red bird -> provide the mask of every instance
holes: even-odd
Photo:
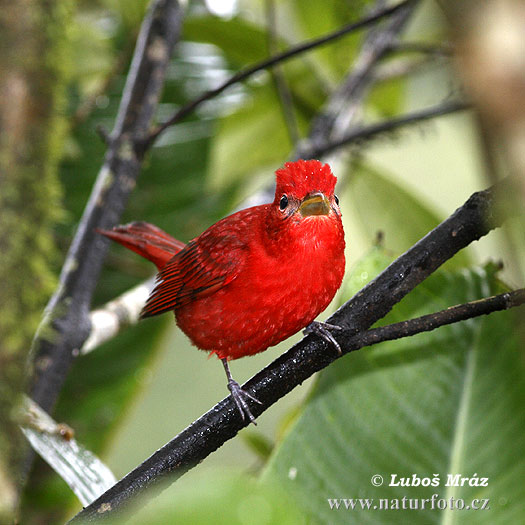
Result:
[[[216,355],[222,360],[228,379],[228,387],[243,419],[247,416],[254,422],[246,400],[259,401],[243,390],[231,377],[227,361],[255,354],[277,344],[307,326],[306,331],[315,333],[339,347],[329,330],[335,327],[312,320],[328,306],[341,284],[345,269],[344,234],[338,200],[334,192],[336,180],[329,167],[316,160],[300,160],[286,163],[284,167],[276,171],[276,191],[273,203],[244,209],[220,220],[186,245],[151,224],[138,222],[99,232],[155,263],[159,270],[155,286],[142,311],[141,319],[174,310],[177,323],[195,346]]]

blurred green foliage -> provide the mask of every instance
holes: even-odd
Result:
[[[495,338],[511,331],[511,318],[504,313],[368,350],[363,349],[324,372],[304,405],[284,401],[260,418],[258,428],[245,436],[247,452],[240,439],[208,458],[214,465],[199,477],[191,472],[165,491],[166,496],[145,505],[136,522],[151,523],[224,521],[230,523],[356,522],[366,517],[330,511],[325,498],[363,496],[375,471],[403,473],[421,467],[425,475],[444,472],[455,449],[461,384],[468,377],[467,361],[477,359],[482,385],[516,383],[523,369],[516,367],[510,376],[515,342],[509,340],[492,375],[483,376],[481,362],[496,346]],[[156,224],[183,241],[191,239],[258,189],[273,184],[273,172],[293,150],[271,76],[263,72],[201,106],[195,113],[165,132],[150,153],[122,221],[145,220]],[[175,332],[170,316],[131,328],[89,355],[79,358],[68,379],[55,415],[76,429],[77,439],[98,454],[120,475],[160,445],[165,437],[179,430],[227,393],[219,365],[209,363]],[[457,207],[470,190],[484,186],[471,154],[451,169],[449,148],[475,150],[458,126],[426,125],[429,134],[406,132],[360,148],[358,158],[343,157],[334,161],[348,246],[348,276],[337,298],[342,303],[389,260],[411,246]],[[68,91],[70,132],[60,171],[66,214],[54,232],[65,254],[103,158],[105,146],[95,131],[97,124],[111,130],[146,1],[101,0],[78,3],[71,28],[75,69]],[[168,72],[158,120],[168,118],[178,107],[228,78],[233,72],[268,56],[263,2],[242,0],[233,14],[222,18],[210,14],[203,0],[187,6],[183,35]],[[301,135],[305,137],[317,112],[350,68],[364,37],[358,33],[286,63],[281,69],[290,91]],[[482,261],[478,251],[456,256],[447,268],[455,273],[439,273],[403,301],[388,319],[399,320],[485,295],[497,287],[494,276],[466,268]],[[280,0],[276,3],[279,48],[326,33],[362,15],[372,2]],[[454,81],[450,70],[436,63],[431,72],[391,78],[376,86],[364,103],[363,116],[394,115],[444,98]],[[33,474],[24,502],[23,523],[57,522],[80,509],[64,483],[40,464]],[[119,246],[112,246],[95,300],[98,305],[113,298],[153,272],[152,266]],[[444,38],[439,17],[426,5],[409,29],[411,37],[431,44]],[[472,462],[460,462],[457,467],[492,476],[495,497],[511,485],[498,483],[505,463],[485,462],[472,452]],[[504,461],[517,460],[509,481],[523,473],[522,453],[510,441],[510,432],[502,432],[486,445],[508,449]],[[478,398],[460,422],[467,432],[489,434],[489,428],[481,426],[482,406]],[[275,356],[273,352],[234,364],[236,377],[247,375]],[[384,247],[356,263],[374,244],[379,229],[385,234]],[[515,387],[501,398],[510,411],[522,391]],[[464,441],[464,458],[482,441]],[[270,488],[254,479],[262,467]],[[224,466],[232,465],[242,472],[224,476]],[[500,412],[492,412],[493,425],[502,424]],[[395,150],[397,163],[389,160],[388,146]],[[449,141],[445,148],[440,141],[444,128]],[[400,512],[396,519],[408,521],[407,515]],[[412,512],[409,518],[425,520]]]
[[[293,499],[283,492],[277,483],[266,484],[245,473],[231,470],[227,470],[198,477],[191,486],[187,485],[174,495],[163,493],[153,505],[139,501],[133,512],[111,522],[115,524],[128,523],[132,525],[147,523],[151,525],[164,525],[170,523],[189,523],[197,525],[206,525],[212,523],[219,525],[241,525],[249,523],[255,525],[275,524],[296,525],[303,521],[302,514]]]

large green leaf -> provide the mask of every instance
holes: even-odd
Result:
[[[518,523],[525,513],[525,442],[522,438],[525,428],[525,373],[520,343],[516,335],[512,312],[501,312],[413,337],[379,345],[350,354],[323,372],[302,415],[271,459],[263,477],[265,481],[276,480],[292,493],[311,518],[311,523],[422,523]],[[500,291],[496,279],[484,270],[455,273],[438,272],[410,293],[387,318],[389,322],[399,321]],[[398,478],[439,479],[439,486],[392,486],[392,475]],[[378,510],[385,501],[402,509],[403,497],[419,502],[418,510]],[[446,486],[448,474],[475,479],[474,485]],[[490,510],[468,510],[474,499],[487,500]],[[329,498],[346,498],[346,502],[338,499],[339,509],[330,509]],[[362,510],[359,499],[369,497],[371,510]],[[429,509],[433,493],[435,507],[447,505],[447,510]],[[450,510],[451,498],[464,500]],[[477,486],[482,478],[488,478],[486,486]],[[380,486],[373,486],[379,479],[379,474],[385,482]],[[426,510],[421,510],[421,501],[426,499]],[[463,502],[466,510],[458,510]],[[346,509],[354,503],[356,509]]]
[[[388,177],[368,165],[361,164],[355,167],[349,177],[347,191],[345,191],[344,210],[348,210],[359,223],[360,227],[369,239],[374,239],[380,230],[385,236],[385,246],[397,253],[402,253],[423,237],[443,220],[425,201],[420,198],[411,190],[405,188],[392,177]],[[469,256],[463,250],[447,263],[447,268],[468,266]]]
[[[268,43],[265,29],[239,17],[226,20],[211,16],[189,17],[184,24],[184,39],[190,41],[204,42],[216,45],[230,62],[238,67],[247,65],[263,59],[268,56]]]

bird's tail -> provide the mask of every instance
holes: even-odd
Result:
[[[143,222],[133,222],[128,224],[115,227],[111,230],[96,229],[97,232],[117,242],[154,263],[159,270],[176,254],[185,247],[184,243],[175,239],[159,228],[149,223]]]

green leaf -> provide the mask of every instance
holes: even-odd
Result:
[[[237,69],[253,64],[268,57],[268,38],[266,28],[254,24],[240,17],[224,20],[210,16],[188,18],[184,25],[184,35],[187,40],[210,43],[218,47],[225,58]],[[307,111],[307,117],[311,118],[326,96],[325,88],[319,80],[313,63],[300,56],[278,65],[283,71],[297,111]],[[280,50],[284,50],[292,45],[282,40],[277,43]],[[281,111],[276,98],[275,100],[276,108]],[[260,73],[258,79],[263,79],[264,73]],[[270,82],[271,93],[275,89]]]
[[[397,253],[402,253],[423,237],[443,220],[431,207],[413,193],[399,184],[393,177],[387,177],[368,165],[361,164],[353,170],[348,183],[349,187],[345,195],[344,209],[349,209],[359,222],[362,229],[369,239],[375,239],[378,232],[384,233],[385,246]],[[462,251],[446,264],[446,268],[463,267],[469,265],[469,257]]]
[[[263,59],[268,56],[268,47],[266,30],[242,18],[238,17],[227,20],[211,16],[189,17],[184,23],[183,36],[184,40],[209,43],[217,46],[228,60],[232,62],[235,66],[240,67]]]
[[[525,430],[525,371],[512,311],[494,314],[441,328],[432,332],[363,349],[342,359],[321,373],[316,387],[299,420],[270,460],[263,481],[282,483],[309,515],[311,523],[386,523],[479,523],[502,524],[519,522],[525,510],[525,441],[521,438]],[[387,318],[388,322],[399,321],[499,292],[502,286],[485,270],[456,273],[437,272],[408,295]],[[489,500],[490,511],[430,510],[421,510],[421,500],[430,499],[434,493],[439,500],[462,499],[466,508],[475,499]],[[419,501],[419,510],[362,510],[358,498],[373,498],[372,505],[379,506],[381,498],[391,505],[398,501],[401,509],[403,497]],[[392,474],[402,478],[439,479],[439,486],[390,486]],[[446,486],[448,474],[477,479],[488,478],[487,486]],[[339,510],[331,510],[328,498],[356,499],[356,510],[346,510],[343,500]],[[374,486],[371,479],[380,474],[384,481],[383,486]]]

